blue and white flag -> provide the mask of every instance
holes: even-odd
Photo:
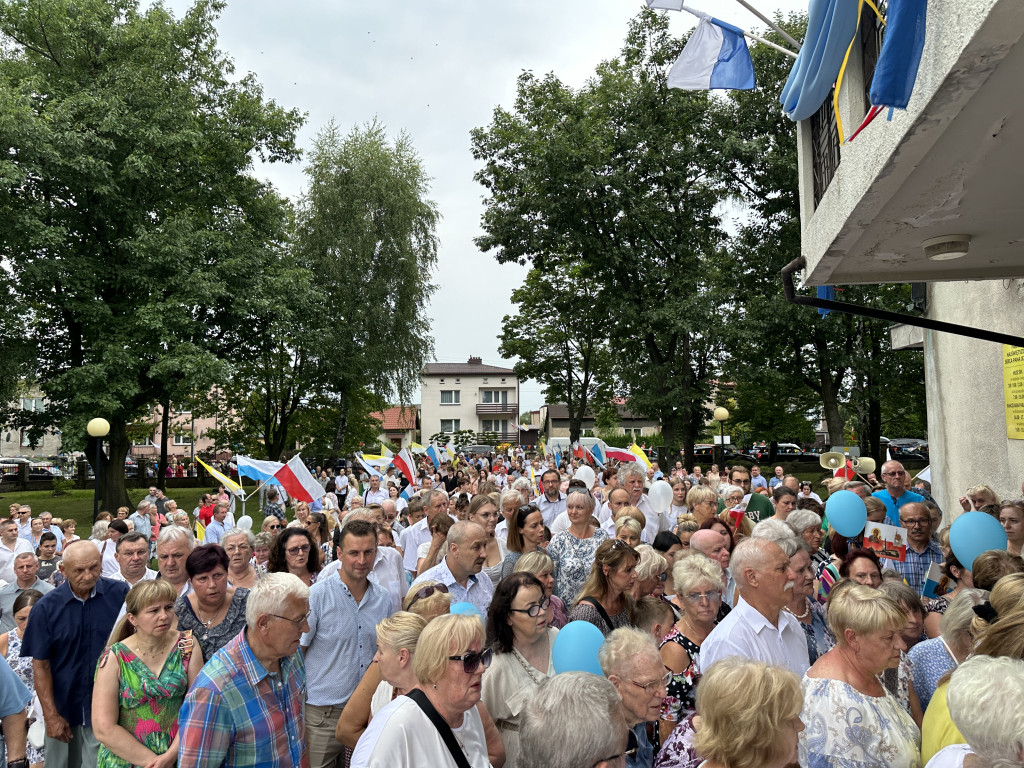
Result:
[[[752,61],[742,30],[727,23],[703,14],[683,50],[669,72],[667,83],[669,87],[687,90],[729,89],[734,90],[749,90],[755,88],[755,75]]]
[[[440,464],[438,447],[433,442],[426,448],[426,453],[434,465],[435,470],[439,468]]]

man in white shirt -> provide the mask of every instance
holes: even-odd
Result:
[[[140,581],[155,579],[158,573],[148,567],[149,559],[149,538],[135,530],[123,535],[118,540],[116,546],[116,556],[119,567],[119,571],[111,577],[133,586]]]
[[[403,531],[400,536],[400,541],[404,557],[404,569],[411,574],[415,575],[417,571],[417,551],[420,545],[430,541],[429,520],[438,514],[447,514],[449,503],[448,495],[441,489],[434,491],[426,491],[421,497],[410,502],[409,511],[410,526]],[[413,522],[414,517],[419,514],[417,506],[421,502],[424,513],[423,517]]]
[[[489,577],[480,573],[486,560],[487,533],[480,525],[467,521],[461,521],[454,524],[448,532],[447,540],[449,551],[439,564],[419,575],[410,588],[415,590],[417,584],[430,580],[437,581],[447,586],[453,602],[469,602],[478,609],[484,622],[495,589]]]
[[[15,629],[16,623],[13,613],[13,604],[18,595],[29,589],[34,589],[44,594],[53,590],[53,586],[38,579],[39,561],[36,555],[30,552],[23,552],[15,555],[14,562],[15,580],[0,589],[0,631],[8,632]]]
[[[370,476],[369,483],[369,488],[364,491],[362,498],[363,506],[367,506],[374,503],[381,504],[390,497],[387,491],[381,488],[381,479],[379,475]]]
[[[158,537],[156,549],[159,572],[159,577],[172,583],[178,590],[178,597],[189,594],[192,590],[185,566],[185,561],[196,545],[195,539],[190,529],[175,525],[167,525],[162,528]]]
[[[732,572],[739,588],[740,598],[732,611],[718,624],[701,645],[700,666],[704,672],[717,661],[733,655],[786,667],[801,677],[810,666],[805,634],[796,618],[782,609],[792,598],[793,583],[797,577],[790,564],[790,559],[779,543],[766,539],[746,538],[736,546],[731,557]]]
[[[14,562],[17,555],[24,553],[32,553],[31,543],[19,536],[19,522],[15,519],[8,519],[0,522],[0,579],[8,583],[15,582]]]
[[[636,507],[645,515],[646,523],[641,538],[643,542],[650,544],[661,530],[662,521],[659,514],[652,507],[647,496],[643,493],[646,471],[645,466],[637,462],[627,462],[620,464],[617,473],[617,486],[630,494],[626,505]],[[613,511],[609,502],[602,506],[598,514],[599,521],[603,523],[613,519]]]
[[[561,492],[561,476],[555,469],[545,470],[541,477],[541,482],[544,493],[532,501],[542,513],[542,517],[545,525],[550,527],[559,514],[566,511],[566,494]]]

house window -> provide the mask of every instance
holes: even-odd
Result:
[[[508,390],[483,390],[481,402],[485,404],[507,404]]]
[[[482,432],[490,432],[503,433],[508,431],[508,420],[482,420]]]
[[[175,434],[173,440],[173,444],[176,446],[187,446],[192,444],[192,435],[189,433],[182,433],[180,434]]]
[[[442,419],[440,422],[440,431],[446,433],[452,433],[460,431],[461,427],[461,419]]]
[[[23,397],[21,400],[21,409],[26,411],[37,412],[43,412],[45,409],[44,398],[40,397]]]
[[[21,447],[34,447],[29,434],[29,430],[21,431],[21,442],[20,440]]]
[[[440,404],[443,405],[456,405],[460,404],[460,390],[442,390],[440,394],[441,395]]]

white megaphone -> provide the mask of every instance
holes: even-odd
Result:
[[[870,457],[858,457],[852,460],[852,468],[859,474],[866,475],[875,471],[876,463],[874,459]]]
[[[846,466],[846,458],[843,453],[835,452],[826,452],[820,456],[819,462],[821,467],[833,471]]]

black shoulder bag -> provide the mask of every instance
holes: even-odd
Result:
[[[463,750],[457,740],[450,726],[436,710],[423,691],[414,688],[405,695],[414,701],[433,724],[450,752],[458,768],[472,768]]]

